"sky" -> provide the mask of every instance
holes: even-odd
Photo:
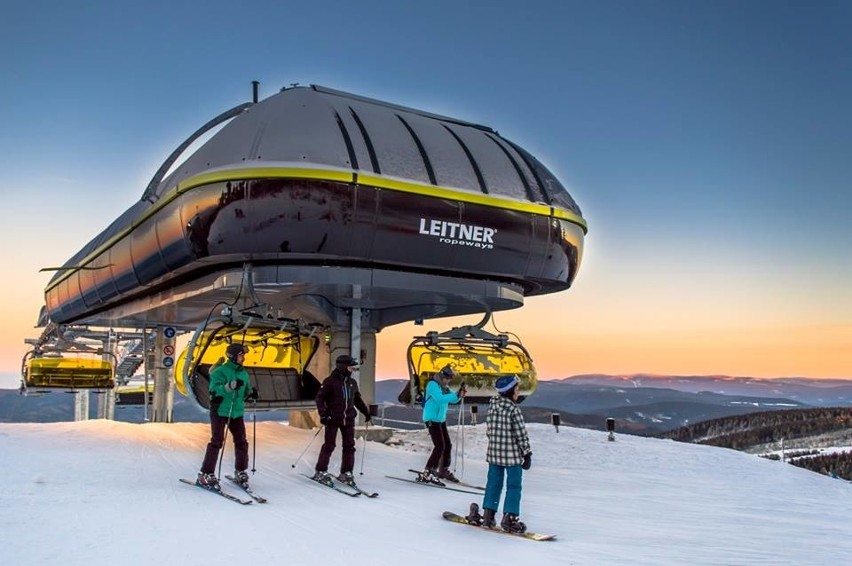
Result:
[[[63,263],[138,199],[163,159],[198,127],[221,112],[251,98],[250,81],[258,79],[262,98],[292,83],[321,85],[490,126],[535,155],[555,173],[578,203],[589,226],[582,267],[571,290],[530,300],[519,310],[495,314],[496,328],[517,334],[532,355],[541,379],[588,373],[717,374],[762,377],[852,377],[852,224],[847,216],[852,208],[852,106],[852,3],[839,1],[558,1],[308,2],[207,2],[204,9],[188,1],[54,3],[41,0],[4,0],[0,32],[0,227],[4,278],[0,278],[0,304],[6,320],[0,331],[0,373],[18,373],[28,346],[50,274],[38,269]],[[413,336],[479,321],[480,316],[387,328],[378,337],[377,378],[405,376],[404,350]]]
[[[409,566],[465,565],[521,564],[554,565],[758,565],[843,564],[852,553],[850,483],[789,465],[728,449],[616,434],[616,442],[607,442],[605,432],[528,423],[533,454],[531,469],[524,474],[520,517],[531,531],[558,535],[555,542],[534,542],[449,523],[440,518],[443,511],[465,513],[471,501],[481,503],[481,497],[388,479],[386,475],[410,477],[407,468],[421,468],[427,457],[427,432],[400,434],[402,446],[357,442],[355,478],[367,490],[380,492],[374,499],[344,497],[299,475],[311,471],[319,449],[313,433],[275,422],[257,423],[253,486],[269,503],[241,506],[178,481],[196,474],[210,430],[204,423],[140,424],[95,420],[72,423],[0,424],[0,451],[15,470],[5,475],[0,497],[0,539],[5,563],[20,565],[142,565],[157,561],[174,564],[366,564],[388,566],[404,562]],[[465,427],[463,457],[456,457],[456,473],[472,484],[482,484],[486,475],[484,425]],[[230,445],[223,458],[222,473],[230,473],[233,457]],[[458,447],[462,439],[453,425],[449,433]],[[332,458],[330,470],[338,471],[339,449]]]

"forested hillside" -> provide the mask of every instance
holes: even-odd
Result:
[[[845,450],[822,450],[823,448],[852,446],[852,408],[842,407],[838,408],[817,408],[762,412],[709,420],[683,427],[658,435],[662,438],[670,438],[678,441],[712,445],[750,452],[763,453],[775,459],[783,458],[792,464],[814,471],[852,481],[852,452]],[[785,449],[789,451],[782,456],[777,453]]]
[[[793,409],[779,411],[768,411],[714,419],[682,427],[660,434],[660,438],[669,438],[680,441],[714,445],[741,450],[758,445],[814,436],[846,429],[852,425],[852,407],[830,408]]]
[[[823,474],[849,481],[852,481],[852,452],[846,451],[823,453],[817,451],[817,454],[793,455],[786,459],[790,464]]]

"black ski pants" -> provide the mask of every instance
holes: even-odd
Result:
[[[214,410],[210,412],[211,438],[207,446],[201,469],[201,473],[214,473],[219,453],[224,443],[224,436],[226,427],[230,432],[234,443],[235,459],[235,470],[242,471],[248,469],[248,446],[244,417],[232,418],[219,416]]]
[[[336,446],[336,438],[339,430],[342,437],[342,455],[340,473],[353,472],[355,457],[355,424],[354,423],[341,425],[331,424],[325,425],[324,436],[324,441],[314,470],[326,472],[328,467],[331,456]]]
[[[433,449],[427,462],[426,466],[427,470],[438,471],[449,468],[451,461],[451,452],[452,446],[447,427],[446,422],[441,422],[427,421],[426,423],[433,445]]]

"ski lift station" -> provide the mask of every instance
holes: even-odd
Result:
[[[507,373],[519,374],[523,396],[534,393],[536,377],[531,355],[521,343],[482,328],[492,312],[523,307],[525,297],[566,291],[578,274],[587,226],[578,206],[556,177],[530,153],[486,126],[313,85],[288,87],[261,101],[255,81],[252,99],[208,121],[169,156],[136,201],[58,269],[47,285],[38,324],[42,335],[26,341],[32,346],[22,362],[23,391],[62,389],[78,392],[78,419],[86,416],[89,390],[101,391],[98,415],[111,419],[116,389],[143,368],[153,421],[170,422],[175,389],[207,407],[207,376],[231,341],[247,345],[246,366],[259,393],[258,410],[288,409],[309,421],[317,379],[326,377],[336,356],[345,352],[362,361],[359,380],[366,403],[375,402],[376,333],[393,324],[462,315],[483,315],[481,323],[467,327],[433,330],[414,338],[407,354],[411,392],[447,363],[468,386],[470,400],[483,400],[493,394],[493,381]],[[187,158],[186,149],[206,132],[209,139]],[[181,335],[187,346],[175,351]]]

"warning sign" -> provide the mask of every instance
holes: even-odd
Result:
[[[166,356],[173,356],[175,352],[175,348],[172,344],[168,344],[163,347],[163,354]]]

